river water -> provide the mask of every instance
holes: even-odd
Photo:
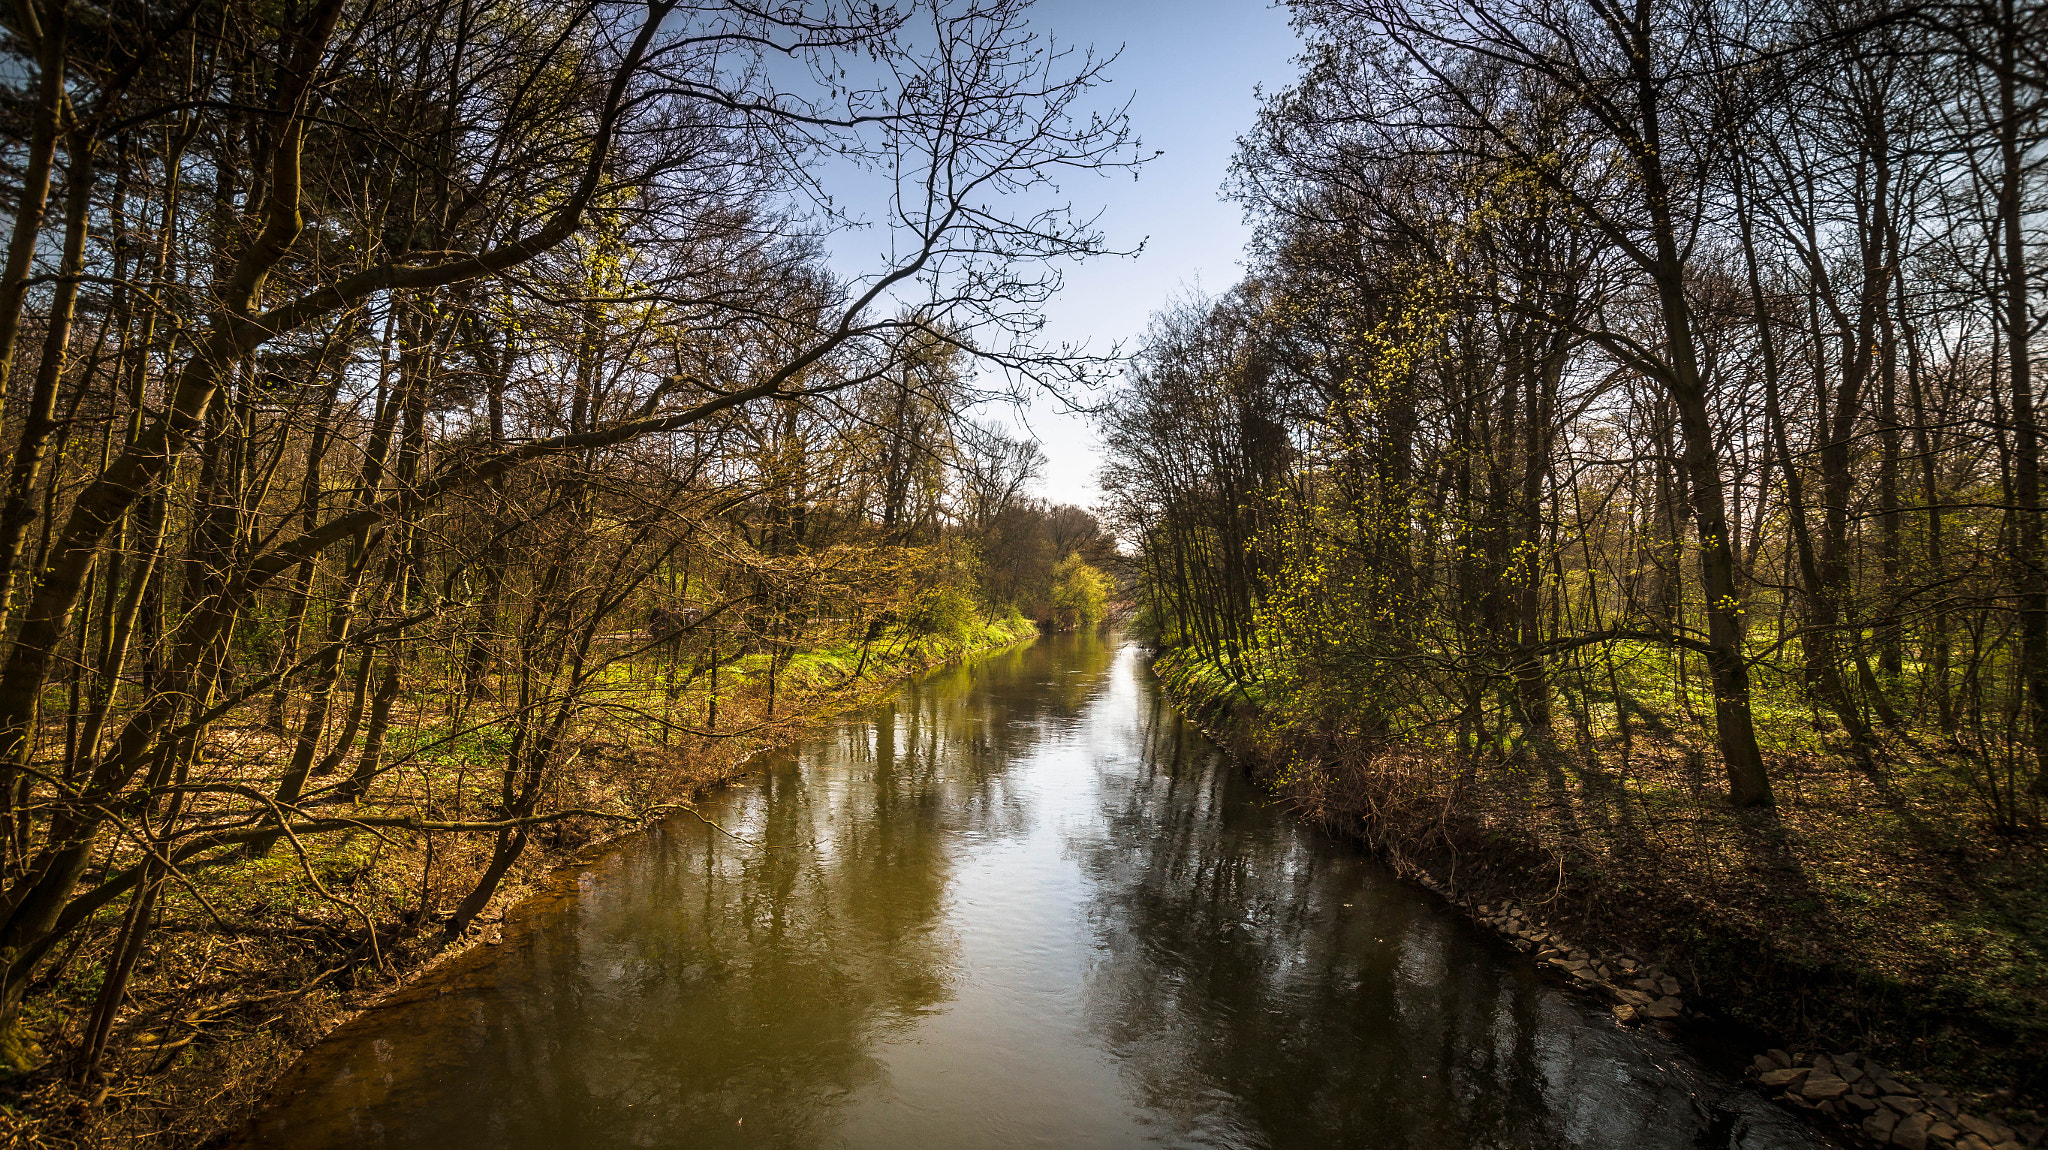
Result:
[[[682,816],[630,839],[507,916],[502,946],[476,948],[338,1031],[302,1059],[240,1141],[262,1146],[478,1148],[745,1147],[1816,1147],[1795,1121],[1656,1038],[1616,1028],[1605,1008],[1581,1002],[1352,846],[1310,830],[1273,805],[1164,701],[1137,647],[1089,635],[1050,637],[927,677],[793,749],[762,756],[749,780],[703,805],[723,831]]]

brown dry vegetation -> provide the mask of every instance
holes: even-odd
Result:
[[[1053,46],[1019,0],[797,5],[653,0],[23,1],[0,13],[0,200],[11,210],[0,287],[0,903],[0,1139],[188,1143],[214,1128],[289,1051],[412,968],[578,844],[656,816],[808,716],[937,657],[1028,630],[1021,613],[1049,603],[1056,546],[1097,552],[1094,519],[1026,496],[1043,455],[969,415],[1000,394],[1084,385],[1105,370],[1099,357],[1040,344],[1038,314],[1068,262],[1112,251],[1085,211],[1044,201],[1044,173],[1128,172],[1140,159],[1120,110],[1093,103],[1106,59]],[[827,245],[857,230],[867,263]]]
[[[1182,697],[1230,708],[1230,739],[1302,809],[1479,896],[1542,909],[1576,947],[1652,956],[1727,1021],[1828,1052],[1861,1050],[1997,1105],[2048,1101],[2048,524],[2040,406],[2048,120],[2048,7],[2035,3],[1599,5],[1563,0],[1291,0],[1305,48],[1291,85],[1268,96],[1229,184],[1258,230],[1246,277],[1226,294],[1162,311],[1106,418],[1105,510],[1135,548],[1137,618]]]
[[[206,1143],[244,1119],[271,1080],[330,1029],[456,952],[491,941],[503,913],[550,873],[655,817],[684,817],[703,792],[737,779],[756,751],[788,742],[822,719],[893,688],[902,678],[977,650],[1029,637],[1030,625],[998,622],[957,643],[894,634],[878,645],[860,677],[845,675],[832,649],[815,650],[803,661],[826,670],[784,682],[780,718],[766,719],[762,684],[736,684],[724,707],[743,735],[653,741],[631,725],[595,719],[581,729],[550,803],[561,808],[643,812],[645,818],[580,816],[545,825],[467,935],[451,943],[439,929],[491,860],[491,841],[481,836],[381,828],[305,839],[303,849],[190,873],[157,904],[156,941],[135,970],[102,1081],[82,1084],[68,1074],[124,910],[117,905],[102,912],[37,988],[28,1022],[48,1057],[41,1072],[12,1080],[0,1096],[0,1147],[189,1146]],[[485,799],[469,746],[454,743],[428,747],[392,773],[401,780],[386,802],[453,818]],[[273,777],[293,744],[251,721],[218,728],[206,756],[256,786]],[[422,688],[407,694],[406,703],[423,711],[446,707],[447,699]],[[645,685],[660,686],[650,661]],[[119,851],[100,865],[122,865]]]
[[[1626,754],[1614,733],[1585,749],[1528,754],[1480,766],[1279,721],[1171,658],[1162,661],[1168,684],[1265,781],[1304,814],[1481,898],[1512,898],[1586,945],[1649,956],[1685,981],[1687,998],[1735,1027],[1736,1043],[1859,1051],[1955,1089],[1985,1110],[2042,1106],[2048,1085],[2048,854],[2039,838],[1989,834],[1958,774],[1939,760],[1887,759],[1880,771],[1864,772],[1847,755],[1772,753],[1768,761],[1780,788],[1775,809],[1743,810],[1719,801],[1709,744],[1697,729],[1635,740]]]

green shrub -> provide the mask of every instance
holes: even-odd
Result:
[[[1052,595],[1054,625],[1062,631],[1097,624],[1104,616],[1110,585],[1108,577],[1084,561],[1078,553],[1073,553],[1055,567]]]
[[[905,617],[905,624],[912,633],[922,636],[942,639],[958,644],[965,644],[972,636],[976,628],[978,610],[973,597],[961,588],[942,587],[927,591],[919,597]]]

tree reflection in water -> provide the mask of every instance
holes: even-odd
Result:
[[[1797,1126],[1741,1092],[1727,1096],[1661,1044],[1619,1031],[1547,986],[1370,859],[1307,828],[1272,804],[1159,696],[1149,677],[1140,685],[1143,758],[1101,773],[1101,817],[1072,843],[1092,886],[1087,917],[1104,956],[1086,993],[1091,1028],[1118,1059],[1135,1100],[1155,1114],[1165,1141],[1205,1145],[1311,1145],[1342,1131],[1343,1145],[1365,1147],[1661,1147],[1803,1145]]]
[[[676,820],[628,843],[508,918],[505,945],[465,957],[339,1032],[296,1067],[249,1141],[269,1145],[474,1147],[1135,1145],[1508,1147],[1803,1146],[1798,1132],[1745,1094],[1726,1095],[1672,1050],[1604,1026],[1346,845],[1309,831],[1270,805],[1159,699],[1137,653],[1092,636],[1059,636],[929,677],[801,747],[762,757],[750,782],[706,805],[744,844],[691,820]]]

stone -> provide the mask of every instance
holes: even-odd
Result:
[[[1874,1099],[1881,1095],[1876,1085],[1867,1078],[1865,1078],[1855,1083],[1854,1089],[1857,1095]]]
[[[1823,1054],[1815,1057],[1810,1064],[1816,1073],[1827,1075],[1836,1075],[1836,1067],[1832,1058],[1827,1055]]]
[[[1615,991],[1616,997],[1626,1004],[1637,1008],[1650,1006],[1654,1000],[1651,996],[1640,991],[1625,988]],[[1757,1060],[1759,1073],[1777,1068],[1760,1056]]]
[[[2011,1139],[2012,1131],[1995,1123],[1973,1115],[1960,1115],[1953,1121],[1958,1127],[1981,1137],[1988,1143],[1994,1143]]]
[[[1753,1057],[1753,1065],[1755,1072],[1759,1074],[1767,1073],[1778,1068],[1777,1064],[1766,1055],[1760,1054]],[[1627,991],[1622,991],[1617,993],[1625,998]]]
[[[1892,1145],[1900,1147],[1904,1150],[1925,1150],[1928,1140],[1928,1135],[1931,1124],[1928,1114],[1922,1112],[1909,1115],[1901,1119],[1894,1129],[1891,1138]]]
[[[1799,1092],[1808,1099],[1817,1102],[1827,1101],[1839,1098],[1846,1094],[1849,1089],[1848,1084],[1837,1076],[1816,1070],[1810,1074]]]
[[[1782,1049],[1773,1048],[1767,1052],[1766,1056],[1780,1068],[1788,1068],[1794,1064],[1790,1055]]]
[[[1634,1005],[1627,1003],[1617,1003],[1610,1009],[1619,1023],[1626,1025],[1634,1024],[1637,1020],[1637,1009]]]
[[[1664,994],[1676,996],[1681,992],[1681,986],[1677,979],[1667,974],[1662,976],[1658,980]]]
[[[1941,1121],[1937,1121],[1929,1127],[1927,1134],[1928,1141],[1934,1143],[1945,1146],[1953,1144],[1961,1133],[1953,1126]]]
[[[1874,1099],[1853,1093],[1844,1096],[1841,1100],[1845,1105],[1859,1114],[1869,1114],[1880,1110],[1878,1104]]]
[[[1852,1064],[1845,1066],[1837,1059],[1837,1071],[1838,1075],[1853,1084],[1862,1080],[1865,1076],[1862,1070]]]
[[[1873,1074],[1873,1081],[1883,1095],[1908,1095],[1912,1093],[1909,1089],[1888,1075],[1880,1074]]]
[[[1683,1015],[1683,1003],[1675,997],[1666,996],[1655,1001],[1642,1009],[1642,1013],[1654,1020],[1674,1020]]]
[[[1992,1144],[1975,1133],[1964,1133],[1957,1139],[1956,1144],[1958,1150],[1992,1150]]]
[[[1898,1116],[1886,1110],[1880,1109],[1865,1118],[1862,1123],[1863,1132],[1875,1143],[1882,1145],[1890,1140],[1892,1133],[1898,1122]]]
[[[1920,1098],[1899,1094],[1885,1094],[1879,1099],[1882,1105],[1903,1115],[1913,1114],[1925,1109],[1925,1103]]]
[[[1759,1081],[1764,1087],[1794,1093],[1798,1092],[1811,1072],[1805,1068],[1783,1068],[1767,1072],[1759,1076]]]

